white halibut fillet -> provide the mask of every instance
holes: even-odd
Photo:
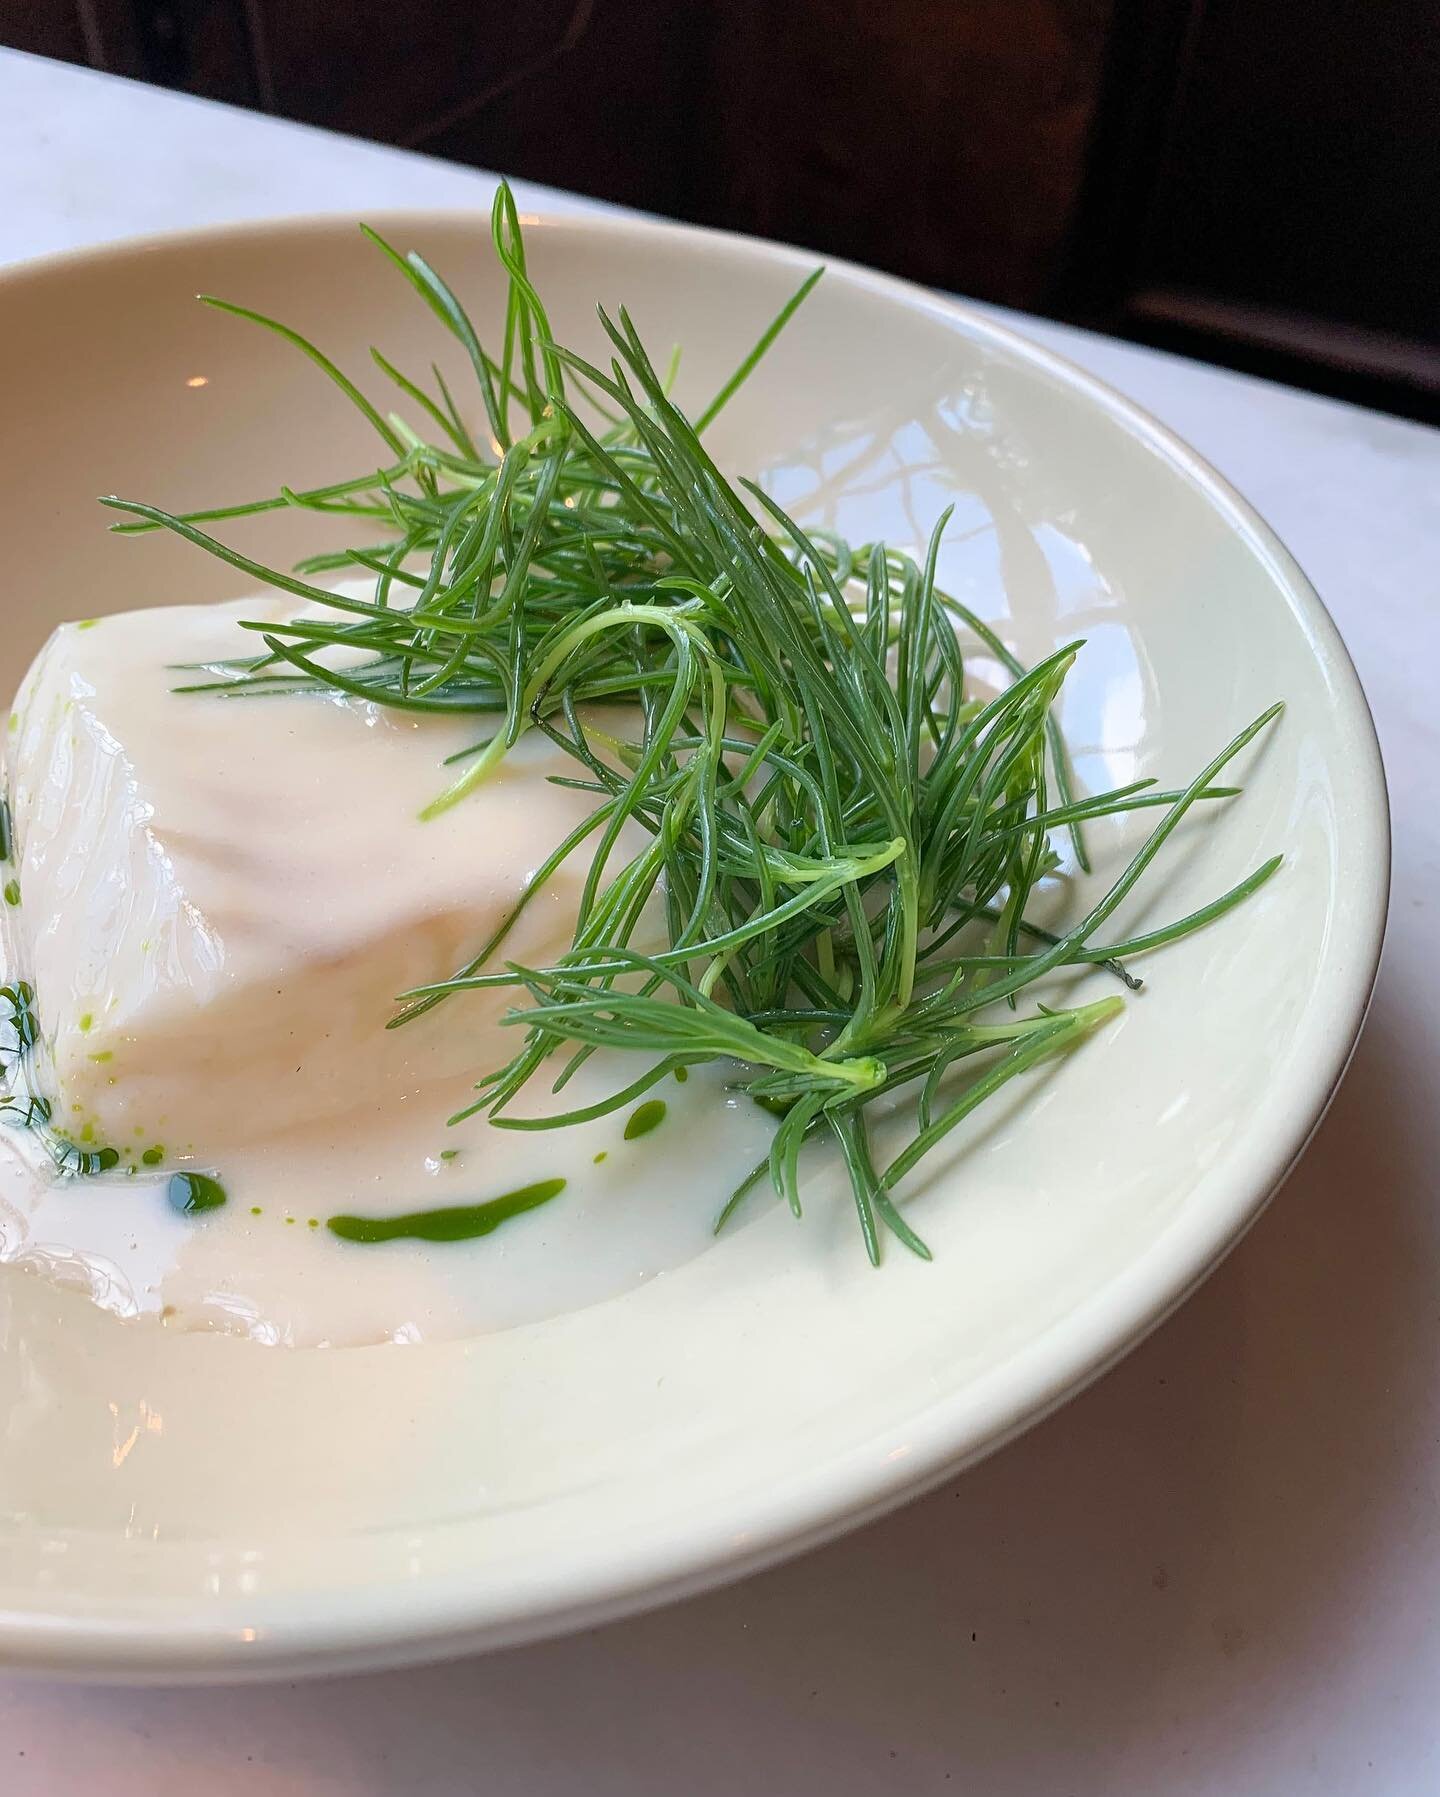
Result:
[[[175,665],[255,653],[259,640],[236,629],[238,619],[293,616],[294,602],[254,599],[223,605],[164,607],[59,628],[36,661],[19,694],[7,746],[21,907],[8,917],[19,971],[34,984],[59,1126],[99,1144],[163,1143],[168,1153],[205,1155],[318,1118],[416,1103],[437,1082],[486,1071],[519,1047],[518,1032],[497,1027],[510,996],[464,993],[398,1030],[385,1030],[401,991],[448,975],[473,954],[514,905],[547,853],[594,805],[593,797],[547,784],[546,776],[574,765],[538,735],[523,740],[493,777],[457,807],[427,823],[417,815],[451,777],[443,758],[489,733],[492,719],[421,716],[321,694],[234,698],[177,694]],[[505,945],[504,956],[542,965],[569,945],[585,849],[531,901]]]

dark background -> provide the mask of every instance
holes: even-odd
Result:
[[[504,0],[0,0],[0,42],[670,214],[798,242],[972,295],[1042,312],[1440,422],[1440,0]]]

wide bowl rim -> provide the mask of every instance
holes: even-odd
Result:
[[[981,1426],[955,1418],[956,1398],[940,1398],[906,1420],[912,1449],[901,1462],[876,1458],[857,1444],[770,1497],[763,1514],[730,1519],[725,1531],[682,1519],[660,1539],[634,1544],[511,1591],[448,1577],[441,1585],[360,1586],[327,1595],[303,1616],[265,1595],[249,1601],[243,1630],[218,1616],[157,1615],[140,1607],[122,1620],[93,1621],[28,1606],[0,1609],[0,1659],[13,1669],[81,1677],[160,1682],[266,1677],[420,1662],[539,1638],[614,1619],[736,1579],[875,1519],[998,1449],[1107,1371],[1186,1300],[1254,1223],[1295,1164],[1323,1117],[1358,1040],[1381,962],[1390,884],[1390,819],[1383,761],[1370,707],[1347,649],[1320,596],[1272,528],[1218,471],[1150,413],[1089,372],[996,319],[988,309],[859,265],[726,231],[604,212],[525,212],[526,229],[596,238],[689,245],[697,255],[780,262],[803,272],[823,259],[830,279],[946,320],[1079,394],[1157,455],[1206,500],[1268,568],[1278,598],[1288,601],[1346,709],[1358,825],[1373,880],[1359,896],[1352,935],[1333,975],[1335,1029],[1294,1078],[1285,1123],[1254,1167],[1230,1167],[1220,1201],[1169,1234],[1069,1321],[1039,1367],[1029,1353]],[[291,239],[355,229],[360,212],[323,211],[172,230],[56,252],[0,267],[0,305],[10,288],[169,252],[251,240],[258,253]],[[489,228],[483,210],[451,207],[367,209],[362,216],[387,233]]]

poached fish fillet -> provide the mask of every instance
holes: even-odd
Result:
[[[546,782],[573,763],[533,732],[470,798],[428,822],[417,815],[451,777],[443,759],[490,733],[489,717],[448,718],[403,712],[328,694],[229,697],[172,690],[204,676],[175,668],[255,653],[260,644],[237,621],[293,617],[293,601],[254,600],[133,612],[57,629],[25,678],[8,735],[9,784],[21,905],[10,912],[11,966],[34,984],[57,1126],[98,1144],[154,1139],[176,1153],[208,1153],[319,1118],[419,1102],[427,1087],[497,1065],[520,1045],[497,1021],[514,997],[492,992],[458,995],[398,1030],[385,1030],[400,992],[455,972],[509,913],[547,853],[593,808],[594,798]],[[534,895],[505,943],[505,957],[542,965],[569,945],[585,855]]]

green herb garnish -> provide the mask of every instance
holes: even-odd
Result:
[[[454,293],[424,259],[367,234],[460,345],[479,389],[483,427],[461,411],[437,368],[428,390],[372,351],[376,366],[418,410],[428,440],[397,414],[383,415],[319,349],[274,320],[213,300],[295,345],[361,410],[384,444],[381,466],[323,486],[181,516],[111,497],[127,532],[164,527],[312,608],[286,624],[254,623],[261,649],[180,689],[237,698],[334,691],[414,711],[487,714],[492,721],[425,815],[458,805],[529,729],[544,732],[575,764],[565,783],[593,796],[591,815],[553,850],[506,922],[452,978],[408,995],[398,1024],[465,990],[500,985],[527,999],[506,1017],[522,1039],[514,1057],[480,1081],[474,1106],[504,1128],[551,1129],[627,1107],[669,1073],[719,1058],[737,1063],[734,1083],[780,1117],[764,1173],[798,1213],[798,1164],[805,1143],[828,1137],[844,1159],[869,1256],[877,1260],[882,1228],[927,1254],[893,1199],[896,1184],[972,1110],[1040,1060],[1072,1046],[1119,1011],[1122,997],[1019,1016],[1019,994],[1062,968],[1100,964],[1132,990],[1140,984],[1121,963],[1214,921],[1275,873],[1279,856],[1192,914],[1119,943],[1095,940],[1192,806],[1234,794],[1220,778],[1280,707],[1247,724],[1184,789],[1160,791],[1147,781],[1086,798],[1074,792],[1054,712],[1079,641],[1024,669],[991,628],[935,583],[945,516],[919,555],[804,530],[749,480],[732,485],[704,448],[703,431],[740,389],[819,275],[812,275],[694,421],[677,406],[626,312],[599,314],[612,354],[602,369],[558,344],[528,274],[514,201],[502,186],[491,222],[496,253],[510,279],[500,355],[491,358]],[[1159,820],[1121,874],[1064,929],[1047,933],[1028,916],[1038,888],[1062,873],[1061,838],[1085,872],[1084,823],[1149,807]],[[367,540],[279,571],[221,544],[201,524],[293,507],[348,517]],[[548,968],[521,967],[499,959],[514,917],[570,855],[589,857],[571,950]],[[544,1068],[557,1089],[600,1047],[626,1049],[655,1063],[606,1100],[552,1116],[516,1117],[510,1106]],[[1006,669],[1011,684],[987,703],[966,698],[965,638]],[[875,1107],[910,1110],[910,1142],[886,1161],[871,1148]],[[310,577],[371,572],[372,598],[338,596]],[[596,702],[625,704],[636,721],[618,738],[593,715]],[[648,839],[637,855],[619,848],[627,824]],[[959,1063],[984,1056],[984,1071],[964,1084]],[[646,948],[658,912],[666,946]],[[331,1219],[337,1234],[372,1220]]]
[[[4,1005],[5,1019],[14,1037],[9,1045],[11,1054],[17,1058],[24,1056],[32,1049],[39,1037],[39,1023],[35,1005],[34,989],[27,980],[0,986],[0,1004]]]
[[[33,1051],[42,1036],[33,987],[26,980],[0,986],[0,1073],[10,1089],[0,1090],[0,1123],[32,1132],[61,1175],[94,1175],[110,1171],[121,1162],[120,1152],[111,1146],[83,1147],[66,1131],[54,1125],[52,1101],[34,1089]],[[81,1131],[81,1143],[94,1144],[95,1126],[87,1123]]]

